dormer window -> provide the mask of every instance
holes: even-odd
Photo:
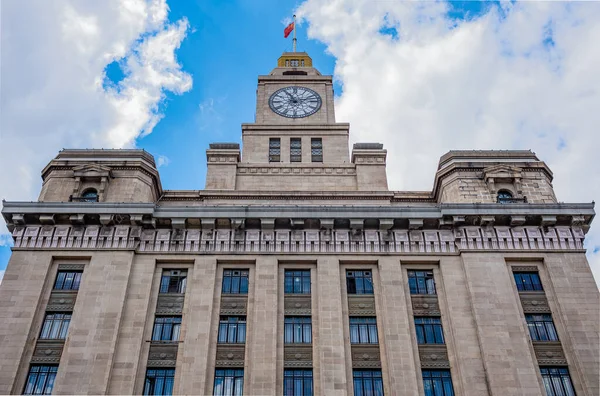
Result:
[[[81,201],[84,202],[98,202],[98,194],[97,190],[92,188],[93,189],[89,189],[85,190],[81,196]]]
[[[514,201],[513,196],[511,192],[504,190],[500,190],[502,191],[498,191],[497,198],[497,203],[504,204],[509,203],[513,203]]]
[[[298,67],[299,65],[300,64],[298,59],[294,59],[290,60],[290,66],[293,67]]]

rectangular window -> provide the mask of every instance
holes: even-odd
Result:
[[[290,162],[302,162],[301,138],[291,138],[290,141]]]
[[[442,328],[441,318],[437,317],[415,317],[415,325],[418,344],[445,344],[444,340]]]
[[[539,275],[537,272],[517,272],[513,273],[515,280],[518,291],[541,291],[543,290]]]
[[[353,374],[354,396],[363,396],[367,395],[372,396],[384,396],[383,385],[381,370],[353,370]]]
[[[311,317],[290,316],[286,316],[284,320],[284,343],[312,343],[312,332]]]
[[[375,317],[349,317],[350,327],[350,340],[352,344],[378,344],[377,322]]]
[[[215,376],[213,394],[215,396],[243,396],[243,369],[215,369]]]
[[[67,333],[71,318],[71,313],[46,313],[39,339],[66,339]]]
[[[248,294],[248,278],[249,270],[224,270],[223,273],[222,294]]]
[[[284,292],[287,294],[311,294],[311,285],[310,270],[285,270]]]
[[[575,396],[574,388],[567,367],[541,367],[540,369],[547,396]]]
[[[454,396],[454,394],[451,376],[449,370],[422,370],[423,383],[425,396]]]
[[[305,61],[303,60],[301,60],[301,66],[304,67],[305,65]]]
[[[347,291],[348,294],[373,294],[373,286],[372,275],[371,271],[359,271],[352,270],[346,271]]]
[[[281,146],[280,142],[280,138],[270,138],[269,141],[269,162],[280,162]]]
[[[218,343],[245,343],[246,331],[246,316],[222,316],[220,319],[218,337]]]
[[[160,293],[185,293],[186,286],[187,280],[187,270],[164,270],[161,278]]]
[[[290,61],[292,67],[298,67],[299,65],[299,61],[298,59],[294,59]]]
[[[558,337],[552,318],[551,314],[527,314],[525,315],[531,338],[534,341],[559,341]]]
[[[55,290],[78,290],[80,285],[82,273],[81,271],[58,271],[54,287]]]
[[[153,330],[152,341],[178,341],[180,333],[182,319],[181,316],[160,316],[155,318],[154,326]]]
[[[174,381],[175,369],[148,369],[146,375],[145,383],[144,388],[143,395],[173,395],[173,387]]]
[[[311,152],[312,162],[323,162],[323,152],[322,139],[320,138],[312,138],[311,141]]]
[[[302,369],[298,370],[290,369],[286,369],[284,372],[284,396],[313,396],[313,378],[312,369]]]
[[[435,283],[432,271],[417,271],[409,270],[408,273],[409,282],[410,294],[436,294]]]
[[[52,392],[58,367],[59,366],[47,365],[31,365],[23,393],[25,395],[50,395]]]

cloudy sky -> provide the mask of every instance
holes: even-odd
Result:
[[[240,123],[254,120],[256,75],[269,73],[281,52],[291,49],[291,40],[283,39],[283,27],[295,10],[301,19],[298,35],[299,50],[307,50],[322,73],[335,75],[337,121],[350,122],[352,141],[381,141],[388,150],[388,175],[392,190],[431,190],[438,158],[449,149],[531,149],[552,168],[555,176],[554,187],[561,202],[589,202],[600,197],[600,167],[595,160],[600,148],[600,89],[599,2],[515,2],[413,2],[358,0],[307,1],[217,0],[176,1],[170,0],[2,0],[0,8],[0,198],[8,200],[35,200],[40,188],[40,170],[61,148],[142,147],[157,157],[164,189],[200,189],[204,186],[205,150],[211,141],[240,141]],[[600,225],[594,226],[587,237],[588,258],[600,281]],[[0,229],[0,277],[9,257],[11,239],[3,225]]]

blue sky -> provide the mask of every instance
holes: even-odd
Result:
[[[175,53],[177,66],[191,76],[192,86],[179,95],[163,85],[159,89],[165,99],[157,101],[157,112],[151,102],[146,111],[160,114],[162,118],[146,136],[138,136],[144,122],[135,123],[134,145],[153,154],[161,162],[160,173],[164,189],[203,189],[206,165],[205,151],[211,142],[241,142],[241,123],[254,121],[257,75],[270,73],[281,53],[292,49],[292,38],[283,39],[284,22],[301,6],[308,21],[298,26],[298,50],[307,51],[322,74],[334,74],[338,121],[351,121],[351,135],[364,140],[378,139],[388,147],[388,176],[392,188],[424,190],[430,187],[438,157],[450,148],[531,148],[547,161],[557,176],[555,186],[563,201],[590,202],[598,191],[581,188],[571,176],[591,167],[579,159],[594,157],[579,153],[596,146],[594,122],[578,115],[577,109],[598,108],[598,93],[585,91],[597,78],[596,69],[584,67],[594,62],[597,46],[591,33],[600,9],[592,4],[509,3],[501,10],[496,2],[368,2],[340,0],[327,9],[320,0],[166,0],[170,10],[164,24],[172,26],[186,18],[190,26]],[[41,186],[39,171],[61,147],[115,147],[94,138],[107,132],[117,121],[80,87],[105,73],[104,88],[117,88],[127,76],[127,60],[149,36],[160,34],[162,27],[136,27],[137,37],[127,37],[131,24],[121,25],[114,19],[126,11],[118,0],[94,1],[53,0],[53,8],[45,2],[9,2],[3,4],[3,38],[3,55],[2,138],[11,146],[3,160],[25,162],[19,177],[0,175],[0,197],[9,200],[35,200]],[[433,105],[432,112],[414,128],[412,114],[395,111],[374,115],[351,108],[357,97],[344,97],[343,86],[369,87],[371,75],[391,68],[409,78],[398,93],[392,85],[380,84],[376,95],[399,109]],[[75,31],[73,41],[48,40],[69,26],[65,15],[84,23],[99,17],[97,29],[107,42],[86,41],[83,33]],[[118,39],[124,43],[127,52],[106,61],[103,56]],[[7,266],[11,248],[0,242],[0,272]],[[32,96],[48,103],[56,102],[56,108],[40,108],[40,104],[27,102]],[[24,109],[22,116],[10,106],[12,100]],[[366,29],[374,19],[382,25],[373,31]],[[49,142],[39,131],[47,129],[52,133]],[[75,16],[63,12],[62,6],[76,10]],[[435,8],[443,7],[441,24]],[[583,91],[574,92],[574,80]],[[577,137],[564,131],[581,131]],[[405,166],[417,160],[421,166]],[[54,53],[54,58],[35,57]],[[412,88],[416,94],[402,96]],[[310,26],[313,39],[306,38]],[[76,75],[88,66],[87,74]],[[162,72],[169,75],[170,64]],[[362,71],[354,76],[350,70]]]

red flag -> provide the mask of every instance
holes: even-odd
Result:
[[[292,31],[293,31],[295,26],[294,27],[294,22],[291,22],[284,30],[284,38],[287,38]]]

